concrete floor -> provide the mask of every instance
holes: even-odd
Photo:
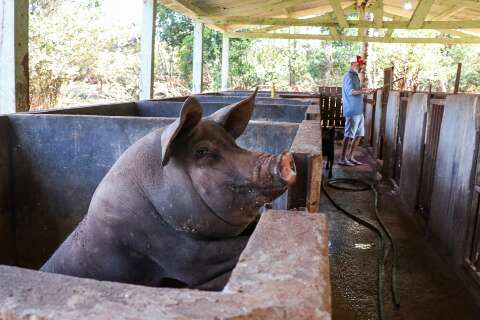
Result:
[[[459,280],[440,257],[436,255],[431,244],[425,241],[420,228],[410,216],[401,213],[401,208],[394,192],[386,185],[380,183],[380,211],[385,222],[390,229],[397,244],[399,253],[398,282],[401,298],[401,305],[398,309],[393,306],[389,286],[390,269],[387,265],[385,289],[385,311],[387,319],[410,320],[442,319],[469,320],[480,319],[480,306],[476,305]],[[327,214],[329,222],[329,242],[332,287],[333,320],[351,319],[377,319],[376,299],[377,255],[377,244],[376,237],[372,232],[348,218],[334,208],[324,194],[321,198],[321,211]],[[373,195],[371,191],[359,192],[346,192],[329,189],[329,192],[336,201],[348,211],[373,221]],[[360,149],[358,159],[369,164],[350,168],[334,165],[334,177],[348,177],[366,179],[372,181],[375,177],[374,162],[365,149]],[[336,146],[338,154],[340,146]]]

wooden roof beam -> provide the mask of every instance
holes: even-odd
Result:
[[[241,5],[234,7],[218,9],[219,8],[214,8],[213,13],[225,16],[232,15],[257,15],[261,13],[263,15],[269,15],[276,12],[281,12],[284,10],[288,10],[297,5],[305,3],[305,0],[266,0],[252,6],[247,3],[243,3],[242,1],[237,2]]]
[[[449,8],[433,18],[432,20],[440,20],[447,19],[456,14],[457,14],[465,9],[467,7],[462,6],[458,6],[456,5]]]
[[[465,37],[476,37],[474,36],[476,35],[467,33],[457,30],[453,30],[445,29],[438,32],[442,32],[447,33],[454,36]],[[392,18],[394,22],[395,21],[403,21],[408,20],[405,16],[401,16],[387,12],[385,12],[384,15],[385,17]],[[389,39],[392,35],[394,31],[394,29],[388,29],[384,36]]]
[[[434,1],[435,0],[420,0],[410,20],[409,28],[420,28],[423,24],[429,12]]]
[[[345,13],[344,13],[343,9],[339,0],[329,0],[333,10],[335,13],[336,20],[337,20],[339,25],[343,28],[347,28],[348,27],[348,23],[345,17]]]
[[[198,18],[205,23],[219,25],[239,25],[252,26],[256,25],[273,26],[305,26],[330,27],[342,27],[342,25],[334,21],[327,15],[324,16],[306,19],[284,18],[271,18],[247,16],[224,17],[220,16],[202,16]],[[409,21],[383,21],[384,29],[429,29],[433,30],[456,29],[480,29],[480,20],[467,20],[465,21],[426,21],[420,26],[412,26]],[[371,21],[351,20],[347,20],[347,28],[376,28],[375,24]]]
[[[192,1],[188,0],[171,0],[165,4],[169,4],[173,6],[181,8],[181,11],[185,12],[189,15],[193,17],[204,15],[207,13],[200,8],[192,3]]]
[[[384,7],[383,1],[384,0],[377,0],[373,9],[374,17],[374,21],[377,28],[383,28]]]
[[[454,5],[463,6],[469,8],[473,8],[480,9],[480,1],[476,0],[437,0],[436,3],[436,4],[445,5],[449,5],[453,6]]]
[[[244,32],[232,32],[227,34],[227,36],[233,38],[254,38],[277,39],[292,39],[315,40],[323,40],[330,41],[337,40],[357,42],[365,42],[363,41],[382,43],[410,43],[433,44],[476,44],[480,43],[480,37],[454,38],[406,38],[394,37],[390,38],[380,37],[370,37],[348,36],[340,35],[335,38],[333,35],[303,34],[277,33]]]

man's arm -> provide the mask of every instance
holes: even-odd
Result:
[[[351,95],[357,95],[368,94],[372,93],[376,91],[376,89],[372,89],[364,88],[362,89],[356,90],[352,89],[351,91]]]

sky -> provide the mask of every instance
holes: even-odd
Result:
[[[126,24],[134,23],[138,26],[140,25],[142,16],[142,12],[143,0],[103,0],[102,7],[106,19],[114,21],[118,23],[122,22]]]

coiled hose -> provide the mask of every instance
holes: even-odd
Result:
[[[353,220],[369,229],[378,236],[379,246],[379,251],[377,269],[377,309],[379,320],[385,320],[384,307],[384,290],[385,264],[389,254],[389,249],[385,246],[387,237],[392,249],[392,269],[390,281],[391,281],[392,299],[396,307],[400,307],[400,297],[397,285],[397,269],[398,261],[396,245],[389,230],[379,215],[378,204],[378,193],[374,185],[358,179],[344,178],[336,178],[327,180],[322,183],[322,190],[326,196],[335,208]],[[331,188],[351,192],[357,192],[371,190],[374,195],[375,218],[381,228],[379,228],[373,224],[349,212],[337,204],[330,195],[327,190],[326,185]]]

